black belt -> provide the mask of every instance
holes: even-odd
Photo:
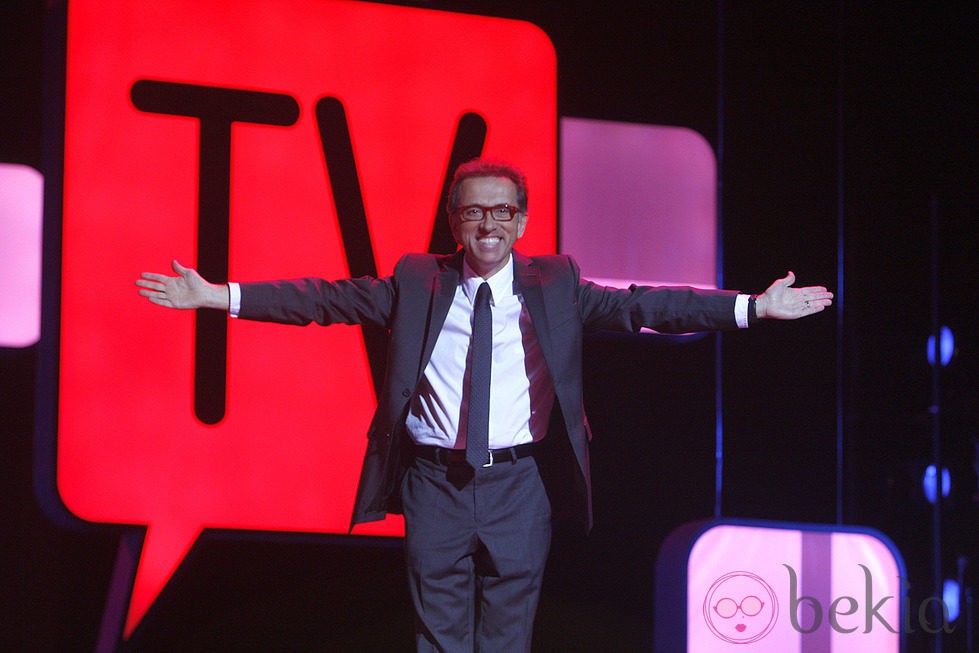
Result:
[[[415,456],[441,465],[467,465],[465,449],[457,449],[445,448],[432,445],[423,445],[415,444],[414,449]],[[511,447],[499,449],[491,449],[484,467],[489,467],[502,462],[514,462],[521,458],[533,455],[534,451],[534,443],[526,443]]]

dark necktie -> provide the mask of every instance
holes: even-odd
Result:
[[[490,304],[492,294],[488,283],[483,282],[478,289],[474,303],[471,364],[468,411],[466,460],[474,469],[486,464],[488,460],[488,441],[490,389],[492,347],[492,314]]]

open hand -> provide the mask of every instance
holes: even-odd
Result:
[[[795,282],[796,278],[793,272],[789,271],[786,277],[774,281],[765,292],[756,299],[756,313],[759,318],[783,319],[785,320],[796,319],[820,312],[832,304],[833,293],[821,286],[813,286],[798,288],[791,287]]]
[[[170,276],[158,273],[147,272],[141,273],[141,278],[136,281],[136,285],[140,287],[139,294],[148,298],[150,302],[162,306],[178,309],[214,308],[227,310],[228,306],[228,295],[227,286],[211,284],[201,277],[196,270],[182,266],[175,258],[172,262],[172,267],[177,276]]]

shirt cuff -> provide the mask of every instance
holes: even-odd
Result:
[[[240,285],[235,282],[228,282],[229,294],[229,314],[236,319],[240,310],[240,302],[241,298]]]
[[[736,297],[734,310],[737,327],[741,329],[748,328],[749,324],[749,301],[750,295],[744,294],[738,294]]]

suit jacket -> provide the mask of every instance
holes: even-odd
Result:
[[[384,326],[390,334],[386,375],[371,424],[351,525],[381,519],[389,512],[400,512],[399,484],[409,457],[410,438],[403,427],[409,404],[429,360],[462,275],[462,251],[452,255],[409,254],[402,258],[391,277],[380,279],[368,277],[330,282],[316,279],[241,284],[240,318],[294,324],[368,324]],[[571,518],[587,528],[591,526],[591,493],[588,446],[591,436],[582,402],[582,344],[584,330],[638,331],[643,327],[673,333],[736,328],[733,291],[708,291],[689,288],[657,288],[634,286],[626,290],[602,287],[580,279],[578,267],[570,257],[561,255],[526,257],[514,252],[514,291],[522,293],[555,388],[556,400],[548,434],[540,444],[536,455],[556,519]]]

